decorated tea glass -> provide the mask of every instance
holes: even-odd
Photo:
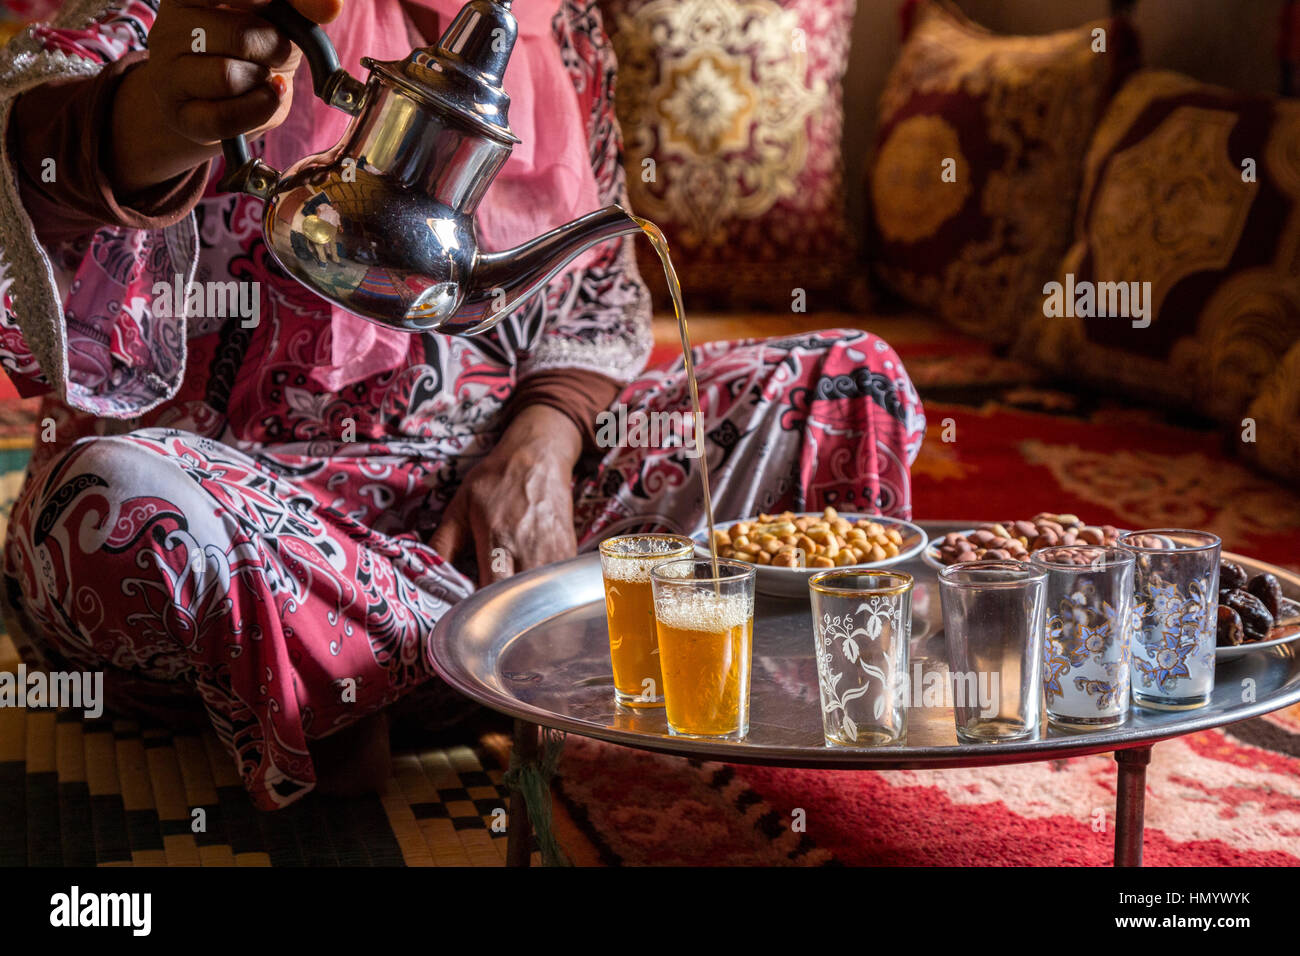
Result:
[[[1221,541],[1212,533],[1181,529],[1157,529],[1131,532],[1122,536],[1119,545],[1135,555],[1134,633],[1132,643],[1131,676],[1133,699],[1141,707],[1162,710],[1185,710],[1204,706],[1210,701],[1214,686],[1218,581]]]
[[[828,570],[811,576],[809,583],[824,735],[827,746],[872,746],[899,742],[906,733],[908,644],[911,635],[913,578],[902,572],[865,572],[849,570]]]
[[[1046,574],[1045,591],[1046,616],[1043,649],[1043,683],[1045,710],[1052,724],[1069,730],[1086,730],[1114,727],[1126,721],[1130,707],[1130,663],[1135,555],[1119,547],[1072,545],[1039,549],[1030,556],[1030,564]]]

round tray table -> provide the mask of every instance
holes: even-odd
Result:
[[[488,586],[457,605],[437,624],[431,649],[436,669],[451,686],[488,707],[515,717],[515,757],[524,762],[537,759],[539,726],[637,748],[707,760],[809,768],[881,770],[999,765],[1113,752],[1118,765],[1114,865],[1141,866],[1145,774],[1153,743],[1254,717],[1300,702],[1300,641],[1218,662],[1213,700],[1206,706],[1192,711],[1158,712],[1134,708],[1126,724],[1110,730],[1070,733],[1049,726],[1044,716],[1039,737],[1015,742],[974,744],[957,742],[952,708],[916,706],[909,709],[905,744],[864,748],[829,747],[824,743],[809,602],[756,596],[749,734],[741,742],[690,739],[669,735],[662,708],[632,710],[615,705],[599,555],[593,552]],[[918,557],[897,566],[916,577],[909,671],[948,670],[935,572]],[[507,859],[513,865],[528,865],[531,833],[520,794],[512,795]],[[1300,577],[1276,566],[1226,553],[1252,574],[1267,570],[1276,575],[1288,597],[1300,598]],[[979,522],[919,522],[932,538]]]

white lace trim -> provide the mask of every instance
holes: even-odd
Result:
[[[6,148],[0,148],[0,256],[8,263],[14,309],[12,318],[53,389],[71,407],[112,418],[132,418],[160,405],[174,394],[183,378],[186,358],[183,335],[178,373],[171,385],[153,401],[132,409],[110,410],[89,407],[70,393],[67,334],[58,280],[50,257],[38,239],[33,224],[20,198],[17,174]],[[0,51],[0,135],[6,138],[14,99],[31,88],[54,79],[95,76],[105,64],[59,50],[44,50],[33,32],[39,25],[60,29],[86,29],[115,4],[104,0],[70,0],[47,23],[30,25]],[[191,281],[198,263],[198,237],[194,213],[164,231],[173,268]]]

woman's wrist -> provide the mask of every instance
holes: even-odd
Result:
[[[508,424],[495,451],[509,455],[522,450],[541,456],[554,456],[558,464],[570,472],[581,457],[583,445],[582,433],[568,416],[556,409],[544,404],[535,404],[520,407]]]

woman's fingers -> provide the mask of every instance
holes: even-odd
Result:
[[[465,514],[463,495],[463,488],[456,493],[446,509],[430,541],[430,547],[446,561],[453,562],[469,540],[469,529]]]
[[[224,78],[220,81],[232,91],[217,99],[186,98],[175,107],[175,117],[180,132],[196,142],[216,142],[257,128],[272,119],[280,107],[287,84],[282,77],[269,75],[263,67],[234,60],[220,60],[213,58],[214,62],[203,68],[220,71]],[[261,74],[261,79],[252,79],[258,70]]]
[[[343,6],[342,0],[289,0],[293,7],[309,19],[321,24],[328,23],[335,19],[341,11]]]
[[[515,546],[501,530],[493,527],[493,523],[483,509],[475,509],[470,519],[475,547],[478,569],[478,580],[481,586],[509,577],[519,570]]]
[[[176,60],[178,73],[173,82],[172,92],[181,100],[217,101],[234,99],[256,91],[272,92],[270,85],[272,71],[264,65],[228,56],[187,56]]]
[[[234,11],[196,9],[189,13],[190,40],[189,55],[227,57],[257,63],[273,69],[283,66],[295,55],[295,46],[278,29],[254,14]],[[178,68],[185,69],[190,65],[182,58],[177,61]]]

